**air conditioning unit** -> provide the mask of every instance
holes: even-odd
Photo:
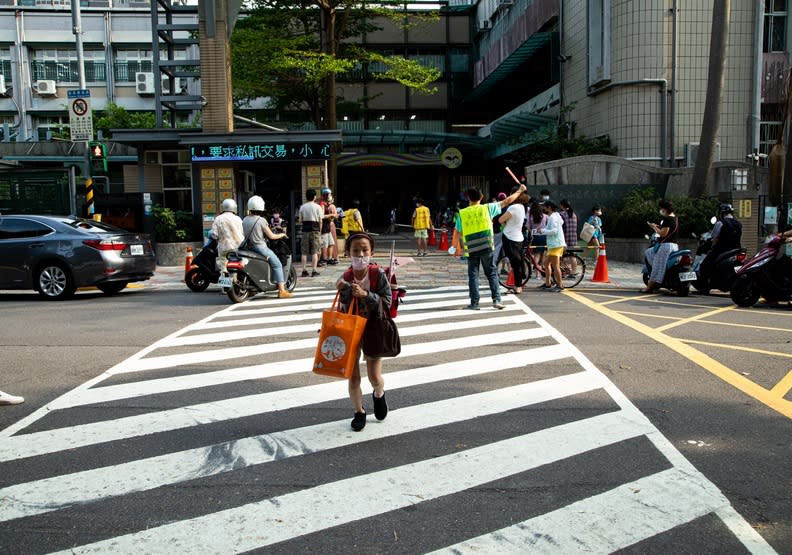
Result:
[[[478,30],[481,31],[487,31],[491,29],[491,21],[488,19],[483,19],[478,21]]]
[[[700,143],[688,143],[684,145],[683,152],[685,166],[690,167],[695,166],[699,148],[700,148]],[[713,154],[713,161],[720,161],[720,143],[716,143]]]
[[[135,75],[136,91],[138,95],[151,95],[155,94],[154,74],[151,72],[137,72]]]
[[[56,80],[38,80],[36,83],[36,90],[39,95],[44,96],[55,96],[57,93]]]
[[[162,74],[161,79],[161,90],[163,95],[170,95],[170,80],[168,76]],[[176,95],[181,93],[181,78],[174,78],[174,89]]]
[[[5,81],[5,76],[2,74],[0,74],[0,95],[4,95],[7,93],[7,89]]]

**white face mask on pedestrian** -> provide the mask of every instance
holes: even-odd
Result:
[[[370,262],[370,256],[355,257],[351,257],[352,265],[353,270],[362,270],[368,267]]]

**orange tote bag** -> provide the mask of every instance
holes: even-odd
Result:
[[[355,314],[356,300],[353,296],[347,312],[337,310],[340,291],[336,296],[329,310],[323,311],[319,340],[315,354],[313,373],[339,378],[349,379],[352,374],[356,360],[359,355],[359,348],[367,319]]]

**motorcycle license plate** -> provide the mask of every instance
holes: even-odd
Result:
[[[233,281],[231,277],[229,276],[221,276],[218,281],[218,283],[221,287],[226,288],[230,288],[232,285]]]
[[[697,279],[697,274],[694,272],[683,272],[679,274],[679,278],[681,282],[693,281]]]

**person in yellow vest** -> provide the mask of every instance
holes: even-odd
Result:
[[[465,191],[469,203],[468,207],[461,209],[456,218],[452,240],[452,244],[456,244],[461,234],[464,252],[468,262],[468,280],[470,303],[465,309],[472,310],[479,310],[479,265],[483,268],[489,284],[494,308],[499,309],[505,308],[501,301],[500,288],[497,278],[495,262],[493,254],[494,245],[492,220],[501,213],[503,209],[515,201],[526,188],[522,183],[517,190],[503,200],[489,203],[481,204],[482,194],[478,189],[472,188]]]
[[[417,244],[417,256],[426,256],[428,235],[428,231],[431,226],[431,217],[429,209],[424,205],[423,201],[420,197],[416,199],[416,208],[412,216],[412,225]]]

